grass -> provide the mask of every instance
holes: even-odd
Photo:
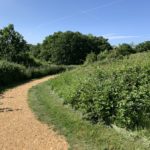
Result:
[[[78,111],[74,111],[69,105],[63,105],[63,99],[62,99],[52,90],[50,85],[52,81],[48,81],[46,82],[38,85],[29,90],[29,105],[35,114],[38,119],[43,122],[48,124],[51,127],[53,124],[55,130],[60,134],[65,136],[68,143],[69,143],[70,147],[71,150],[128,150],[144,150],[149,149],[147,145],[146,144],[145,146],[140,137],[127,137],[116,131],[113,128],[105,126],[106,125],[100,124],[94,125],[82,119],[82,115]]]

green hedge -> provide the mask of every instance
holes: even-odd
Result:
[[[46,64],[39,67],[26,68],[25,66],[10,62],[0,60],[0,89],[3,89],[4,87],[12,84],[15,83],[30,79],[35,78],[36,78],[48,75],[56,74],[64,71],[68,69],[72,69],[73,67],[72,65],[71,67],[65,66],[49,65],[47,64],[46,66]]]
[[[0,61],[0,86],[4,86],[15,82],[23,80],[27,78],[26,69],[24,66],[18,64],[12,63],[10,63],[6,61]]]

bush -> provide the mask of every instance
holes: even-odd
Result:
[[[103,121],[109,125],[115,123],[122,127],[126,127],[131,129],[141,127],[145,127],[148,123],[150,116],[150,101],[149,103],[150,95],[150,76],[149,78],[150,69],[148,68],[133,67],[128,69],[122,70],[118,72],[113,72],[109,75],[107,72],[99,71],[97,72],[97,76],[93,77],[89,77],[89,79],[79,85],[77,90],[73,97],[71,98],[70,102],[75,109],[81,109],[84,114],[85,118],[95,123]]]
[[[64,71],[67,70],[67,67],[65,66],[49,65],[43,65],[43,66],[35,68],[29,68],[26,70],[30,73],[31,73],[32,78],[36,78],[48,75],[56,74]]]
[[[35,59],[35,58],[27,53],[22,53],[24,54],[19,54],[10,61],[23,65],[27,67],[38,67],[42,65],[42,62],[41,64],[40,60]]]
[[[137,52],[142,52],[150,50],[150,41],[145,41],[145,42],[138,44],[135,49]]]
[[[78,109],[82,112],[84,117],[94,123],[103,122],[107,124],[107,125],[116,124],[121,127],[125,127],[131,129],[149,127],[150,123],[150,87],[150,67],[150,58],[149,60],[150,53],[145,53],[141,54],[135,54],[127,58],[110,63],[101,64],[97,63],[93,64],[89,66],[84,66],[73,71],[60,76],[58,79],[51,81],[51,85],[54,90],[61,96],[65,99],[65,103],[71,104],[73,108]]]
[[[97,56],[97,60],[100,61],[101,61],[107,58],[110,52],[111,54],[111,51],[104,50],[106,51],[100,52]]]
[[[85,62],[85,64],[89,64],[94,62],[97,61],[97,55],[93,52],[91,52],[91,53],[87,55]]]
[[[12,83],[14,83],[18,81],[21,81],[27,78],[26,69],[24,66],[18,64],[6,62],[7,61],[0,61],[0,86],[3,86],[8,85]]]
[[[4,61],[0,61],[0,89],[3,89],[4,86],[11,85],[9,84],[20,82],[29,79],[36,78],[48,75],[56,74],[64,71],[68,69],[71,69],[75,66],[66,66],[48,65],[43,65],[39,67],[26,68],[25,66],[17,64],[10,62]]]
[[[129,55],[135,53],[133,48],[128,44],[124,43],[125,44],[122,44],[115,48],[116,52],[117,50],[117,55],[121,55],[124,56]]]

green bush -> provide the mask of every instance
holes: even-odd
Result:
[[[149,75],[150,73],[150,69],[148,68],[132,67],[134,68],[130,68],[116,72],[112,72],[111,74],[102,71],[98,71],[96,76],[89,77],[89,79],[79,85],[74,96],[70,100],[70,102],[75,109],[81,109],[87,119],[95,123],[103,121],[109,125],[114,123],[122,127],[126,127],[131,129],[135,128],[144,127],[149,124],[148,123],[150,116],[150,79]]]
[[[27,78],[26,69],[24,66],[17,64],[14,63],[10,63],[6,61],[0,61],[0,86],[2,86],[9,85],[9,84],[24,80]]]
[[[0,89],[3,89],[3,87],[11,84],[23,81],[29,79],[36,78],[48,75],[56,74],[64,71],[68,69],[71,69],[75,66],[66,66],[48,65],[49,64],[42,65],[39,67],[26,68],[25,66],[10,62],[4,61],[0,61]]]
[[[31,73],[32,78],[43,77],[41,76],[56,74],[64,71],[67,70],[67,66],[63,66],[62,64],[62,66],[54,65],[43,65],[39,67],[28,68],[27,70],[30,74]]]
[[[149,51],[150,49],[150,41],[145,41],[145,42],[138,44],[135,49],[137,51],[135,52],[140,52]]]
[[[90,65],[86,67],[84,66],[71,72],[63,74],[55,80],[51,81],[51,85],[54,90],[61,96],[65,99],[65,103],[71,104],[73,108],[78,109],[82,112],[84,117],[94,123],[103,122],[108,125],[112,124],[116,124],[121,127],[125,127],[131,129],[149,127],[150,123],[150,76],[150,58],[150,53],[145,53],[141,54],[135,54],[127,58],[110,63],[105,64],[97,63]]]
[[[100,61],[101,61],[107,58],[110,52],[111,54],[111,51],[104,50],[106,51],[100,52],[97,56],[97,60]]]
[[[135,53],[134,49],[131,47],[131,45],[124,43],[125,44],[120,44],[119,46],[115,48],[119,56],[120,55],[124,56],[129,55]]]
[[[12,58],[12,62],[13,62],[23,65],[27,67],[37,67],[42,66],[42,62],[41,64],[40,60],[36,59],[32,56],[27,53],[22,53],[24,54],[18,54],[15,59],[15,56],[13,60]]]
[[[97,55],[93,52],[92,52],[88,54],[85,61],[85,64],[89,64],[97,61]]]

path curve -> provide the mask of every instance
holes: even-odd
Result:
[[[43,124],[37,120],[32,112],[28,106],[27,99],[28,91],[31,87],[36,85],[49,79],[54,77],[55,76],[51,76],[49,77],[45,77],[41,79],[33,80],[29,82],[16,87],[5,92],[0,99],[1,104],[0,105],[0,150],[66,150],[68,149],[68,145],[66,141],[65,142],[65,138],[59,135],[50,128],[45,124]]]

